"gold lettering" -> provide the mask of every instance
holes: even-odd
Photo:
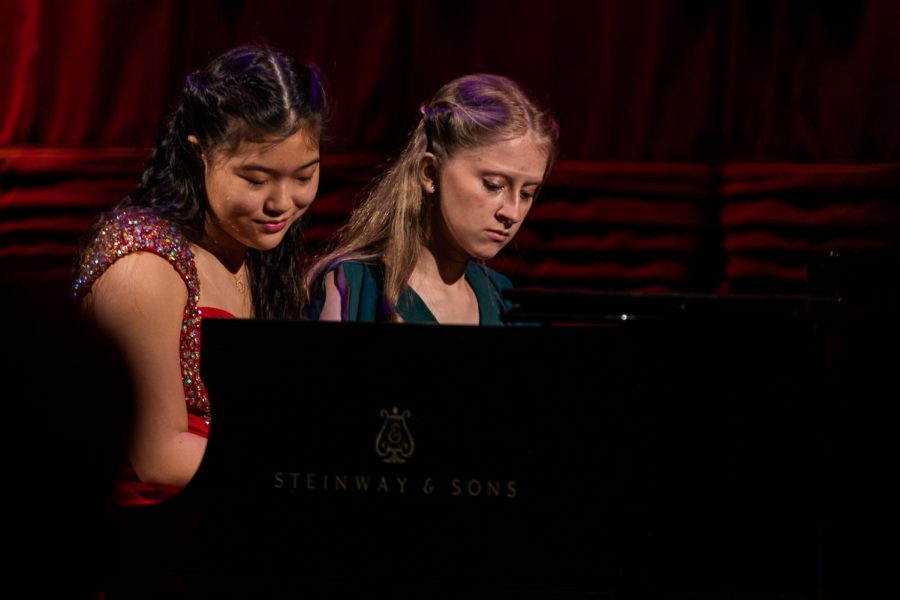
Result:
[[[367,476],[355,476],[357,491],[368,491],[369,486],[371,477]]]
[[[507,492],[506,497],[512,499],[510,498],[515,498],[517,494],[516,483],[515,481],[507,481]]]
[[[410,477],[361,475],[342,475],[308,472],[274,471],[272,481],[273,489],[303,489],[311,491],[348,491],[352,485],[356,491],[363,492],[375,491],[388,494],[394,491],[406,495]],[[457,497],[465,495],[471,497],[504,497],[511,499],[518,497],[518,483],[514,480],[506,480],[452,478],[450,482],[450,494]],[[433,495],[436,484],[434,478],[423,478],[421,491],[426,495]]]

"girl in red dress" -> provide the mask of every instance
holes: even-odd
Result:
[[[210,317],[298,318],[302,280],[300,219],[316,195],[319,177],[319,142],[326,106],[322,75],[313,65],[303,64],[267,46],[243,46],[227,52],[187,78],[180,103],[171,116],[136,190],[97,222],[81,252],[74,292],[86,312],[120,345],[135,381],[135,416],[129,452],[130,465],[116,487],[117,502],[128,504],[154,503],[175,494],[195,474],[205,450],[210,420],[210,405],[199,373],[200,319]]]

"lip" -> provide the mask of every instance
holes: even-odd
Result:
[[[485,231],[490,239],[496,242],[502,243],[508,241],[510,236],[508,232],[497,230],[489,229]]]
[[[263,231],[267,233],[277,233],[283,230],[286,226],[288,222],[288,219],[284,219],[277,221],[256,221],[257,224],[259,224]]]

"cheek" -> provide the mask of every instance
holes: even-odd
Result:
[[[260,205],[262,201],[256,198],[254,194],[245,192],[243,195],[237,195],[230,197],[231,212],[237,216],[249,215],[256,213],[256,208]]]
[[[473,211],[472,206],[465,201],[465,199],[457,196],[452,196],[448,198],[442,198],[441,203],[441,211],[448,230],[458,233],[465,231],[473,220]]]
[[[468,221],[477,220],[477,216],[482,212],[490,210],[490,198],[485,196],[483,191],[477,185],[462,185],[455,181],[454,185],[446,187],[441,197],[444,214],[457,223],[463,223]]]
[[[318,177],[315,181],[311,181],[308,185],[301,188],[300,191],[294,194],[294,204],[301,208],[306,208],[313,202],[317,194],[318,188]]]
[[[253,214],[259,202],[252,191],[242,190],[234,188],[223,188],[216,190],[210,190],[209,195],[209,202],[211,209],[215,215],[221,219],[227,220],[233,218]]]

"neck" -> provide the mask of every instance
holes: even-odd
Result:
[[[469,262],[469,257],[458,252],[451,252],[437,244],[429,243],[421,248],[418,259],[413,271],[413,278],[430,281],[440,281],[447,286],[461,285]]]
[[[247,252],[247,247],[228,235],[208,216],[205,224],[203,237],[201,241],[202,247],[215,257],[227,269],[234,274],[238,273],[244,264]]]
[[[434,281],[439,279],[444,285],[452,286],[461,282],[471,257],[460,249],[446,229],[443,219],[437,207],[432,207],[430,218],[430,225],[426,241],[420,250],[420,255],[414,270]]]

